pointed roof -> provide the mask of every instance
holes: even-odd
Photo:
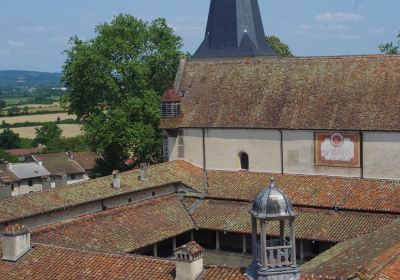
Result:
[[[193,58],[237,57],[260,56],[274,56],[276,55],[272,48],[267,44],[261,17],[259,6],[257,0],[211,0],[208,20],[205,38],[199,48],[193,56]]]

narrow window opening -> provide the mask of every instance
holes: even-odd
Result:
[[[28,186],[33,186],[33,180],[28,180]]]
[[[249,158],[248,154],[243,152],[239,155],[240,157],[240,165],[242,170],[249,170]]]
[[[130,197],[128,200],[128,203],[131,203],[132,201],[132,199]]]

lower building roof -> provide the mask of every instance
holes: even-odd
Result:
[[[400,255],[400,218],[391,223],[378,229],[371,233],[352,239],[340,243],[302,266],[302,271],[304,275],[323,275],[327,279],[354,279],[357,275],[361,279],[397,279],[395,278],[379,278],[381,274],[394,273],[400,270],[400,263],[398,259]]]
[[[117,208],[34,229],[32,238],[35,242],[81,249],[86,249],[105,252],[128,253],[179,235],[193,229],[201,229],[225,232],[251,234],[251,217],[249,213],[252,205],[247,202],[208,200],[201,201],[194,210],[190,210],[190,206],[197,203],[196,199],[188,198],[182,203],[176,194],[166,196],[145,201],[136,204]],[[338,242],[371,232],[393,221],[395,217],[382,214],[369,214],[344,212],[328,210],[301,208],[296,208],[298,215],[296,222],[296,235],[298,239],[332,242]],[[279,226],[277,222],[268,223],[267,234],[274,236],[279,236]]]
[[[383,214],[372,214],[343,211],[339,211],[298,207],[294,207],[298,215],[295,221],[296,225],[296,237],[305,240],[311,240],[331,242],[339,242],[371,232],[395,220],[397,216],[390,216]],[[249,213],[252,203],[232,201],[210,200],[206,199],[192,212],[192,217],[198,227],[203,229],[250,234],[252,232],[251,223],[251,217]],[[272,222],[267,224],[267,235],[279,236],[279,226],[278,222]]]
[[[126,255],[121,255],[100,253],[39,244],[33,244],[32,249],[21,259],[15,263],[0,260],[0,278],[10,280],[30,279],[31,280],[52,280],[56,279],[71,280],[81,279],[90,280],[171,280],[175,279],[175,263],[171,261],[154,258]],[[223,279],[236,280],[247,279],[236,269],[218,267],[206,268],[203,276],[198,280],[212,280]]]
[[[11,168],[9,168],[10,172],[12,172],[19,180],[35,178],[46,176],[50,176],[51,175],[49,171],[43,166],[39,164],[35,163],[16,163],[11,165]]]
[[[71,174],[84,173],[85,171],[79,164],[77,161],[69,159],[67,153],[61,152],[62,153],[41,154],[34,157],[38,161],[42,161],[43,165],[50,171],[52,175],[57,175],[61,173]]]
[[[207,196],[210,198],[219,198],[231,200],[235,200],[252,201],[260,190],[268,186],[271,177],[275,177],[275,182],[277,187],[285,191],[291,200],[293,205],[311,207],[370,212],[400,213],[400,205],[398,202],[400,198],[400,180],[366,179],[337,177],[282,174],[245,172],[213,171],[208,171],[208,183]]]
[[[105,252],[120,253],[128,253],[133,251],[156,243],[188,231],[194,228],[193,222],[176,194],[167,196],[146,201],[81,217],[47,226],[41,227],[33,230],[32,238],[35,242],[80,249],[86,249]]]
[[[207,172],[207,183],[202,169],[185,161],[180,160],[149,166],[149,180],[145,182],[138,180],[139,171],[135,170],[121,173],[121,189],[111,188],[112,178],[108,176],[40,193],[36,193],[24,196],[5,199],[1,200],[0,207],[0,223],[8,222],[63,209],[139,191],[177,183],[182,184],[210,198],[243,201],[252,201],[258,192],[267,185],[271,177],[275,177],[277,186],[288,194],[294,206],[301,207],[308,207],[355,211],[400,214],[400,181],[392,180],[367,179],[334,177],[244,172],[212,171]]]
[[[74,160],[79,163],[80,166],[85,170],[92,170],[95,168],[96,162],[99,158],[99,157],[96,153],[90,152],[73,152]]]

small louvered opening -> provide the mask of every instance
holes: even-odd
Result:
[[[181,106],[180,102],[162,102],[161,110],[161,114],[162,118],[172,118],[179,117],[181,114]]]

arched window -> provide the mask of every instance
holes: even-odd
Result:
[[[242,152],[242,153],[239,154],[240,160],[240,165],[242,170],[249,170],[249,157],[247,153]]]

